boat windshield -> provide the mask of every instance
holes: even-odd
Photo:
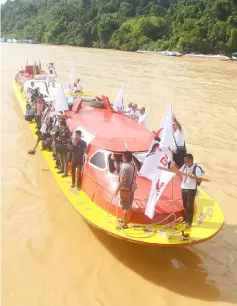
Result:
[[[140,171],[140,170],[145,159],[148,153],[148,151],[144,151],[146,152],[137,152],[133,153],[133,159],[136,165],[138,171]]]
[[[111,152],[108,156],[108,160],[109,170],[110,172],[117,175],[119,174],[119,170],[123,162],[122,157],[122,153],[115,153]],[[133,153],[133,161],[135,164],[138,172],[139,172],[146,157],[148,153],[148,151],[144,151],[146,152],[137,152]]]

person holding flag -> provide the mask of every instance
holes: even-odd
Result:
[[[173,173],[159,169],[159,166],[167,169],[171,166],[172,160],[172,147],[173,141],[172,118],[172,105],[170,104],[165,116],[162,120],[158,131],[155,138],[152,143],[148,154],[140,170],[140,175],[146,177],[152,181],[152,184],[150,193],[146,208],[145,213],[151,220],[154,215],[156,203],[158,202],[165,188],[170,181],[175,175],[175,173]]]

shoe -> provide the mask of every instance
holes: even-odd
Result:
[[[56,164],[54,168],[57,169],[60,167],[57,165]]]
[[[190,223],[186,223],[185,228],[187,229],[191,228],[191,224]]]
[[[68,177],[68,174],[62,174],[61,178],[62,177],[63,178]]]
[[[82,189],[79,187],[77,187],[77,191],[80,191]]]
[[[71,188],[74,188],[75,186],[75,184],[73,184],[72,183]]]
[[[60,171],[57,172],[57,174],[62,174],[64,172],[60,170]]]

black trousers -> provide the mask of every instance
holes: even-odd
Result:
[[[77,188],[81,188],[81,184],[82,172],[83,165],[82,165],[76,161],[72,161],[72,167],[71,171],[72,177],[72,183],[74,186],[77,180]],[[77,170],[77,179],[76,176],[76,168]]]
[[[195,189],[182,189],[182,197],[184,209],[184,213],[185,221],[188,223],[192,224],[194,211],[194,203],[197,190]]]
[[[60,169],[66,176],[68,173],[68,153],[64,152],[63,152],[58,153],[57,151],[57,158],[59,162]]]
[[[35,115],[35,119],[38,131],[39,129],[40,131],[41,125],[41,116],[42,118],[41,114],[39,117],[39,115]]]

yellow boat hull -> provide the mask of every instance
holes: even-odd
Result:
[[[44,157],[52,174],[57,182],[62,191],[68,200],[82,217],[87,222],[113,236],[136,243],[152,245],[169,246],[182,246],[200,243],[210,239],[220,231],[224,222],[224,217],[219,204],[213,199],[208,196],[203,190],[199,189],[199,194],[196,198],[197,207],[193,222],[192,228],[184,232],[188,236],[182,236],[183,224],[176,224],[175,227],[176,234],[174,236],[171,228],[160,231],[162,227],[161,225],[148,226],[142,225],[129,224],[129,228],[124,230],[120,228],[118,229],[119,224],[116,217],[98,206],[82,191],[78,192],[71,188],[71,177],[63,178],[57,174],[57,169],[54,168],[54,165],[51,152],[41,151]],[[13,87],[19,104],[23,113],[25,113],[25,100],[18,85],[15,81]],[[29,126],[35,138],[35,124],[31,123]],[[95,96],[95,95],[87,93],[83,93],[84,96]]]

